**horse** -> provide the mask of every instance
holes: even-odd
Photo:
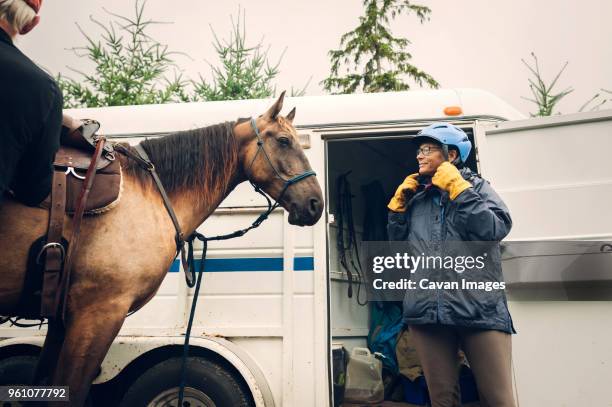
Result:
[[[149,173],[125,155],[117,154],[123,173],[123,189],[118,206],[104,214],[85,217],[82,222],[79,249],[75,254],[66,303],[64,322],[50,318],[47,333],[36,371],[36,381],[56,386],[69,386],[71,405],[79,406],[85,403],[92,382],[107,352],[128,314],[142,307],[155,295],[177,253],[175,229],[158,190]],[[289,223],[301,226],[311,226],[320,219],[324,206],[321,188],[315,176],[305,178],[287,188],[286,180],[312,170],[301,147],[293,124],[295,108],[286,116],[280,116],[284,98],[284,92],[266,112],[252,121],[244,119],[176,133],[155,139],[145,140],[141,144],[153,163],[174,209],[180,227],[186,236],[195,231],[239,183],[250,181],[278,202],[289,214]],[[0,204],[0,315],[20,315],[17,307],[24,284],[28,251],[34,241],[46,233],[49,217],[48,209],[25,206],[10,198]],[[65,216],[65,235],[71,235],[71,217]]]

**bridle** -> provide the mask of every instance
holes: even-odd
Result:
[[[178,248],[177,253],[181,252],[181,259],[185,273],[186,282],[189,288],[194,286],[196,282],[196,275],[193,252],[193,243],[196,238],[204,243],[204,247],[202,255],[202,259],[206,257],[206,247],[208,241],[225,240],[242,236],[252,229],[257,227],[279,206],[285,193],[290,186],[300,181],[316,174],[313,170],[308,170],[289,179],[282,176],[271,160],[269,155],[264,146],[264,143],[254,118],[250,118],[251,127],[257,139],[257,150],[245,172],[248,180],[256,192],[262,195],[267,201],[268,208],[258,216],[252,224],[246,228],[227,234],[210,237],[205,236],[196,231],[185,240],[188,246],[188,252],[185,259],[184,243]],[[260,153],[264,156],[269,165],[272,169],[276,177],[285,182],[280,194],[272,204],[272,199],[249,177],[252,168],[256,160]],[[198,273],[202,274],[204,261],[201,259],[200,269]]]
[[[271,168],[275,174],[277,178],[281,179],[284,183],[283,187],[279,196],[273,205],[267,195],[249,178],[250,183],[254,188],[256,192],[263,194],[268,201],[268,206],[273,210],[280,205],[280,203],[287,189],[292,185],[310,176],[316,176],[315,172],[311,170],[306,171],[289,179],[284,178],[272,162],[269,155],[264,147],[264,143],[254,118],[250,118],[251,127],[257,139],[257,144],[258,148],[250,163],[246,172],[248,176],[259,154],[262,153]]]

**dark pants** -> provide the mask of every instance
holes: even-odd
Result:
[[[459,346],[464,351],[476,380],[482,407],[515,407],[515,403],[512,390],[511,359],[511,335],[500,331],[490,330],[482,330],[459,327],[436,325],[411,325],[409,328],[412,334],[417,352],[423,368],[429,391],[432,407],[453,407],[460,406],[460,391],[458,383],[459,367],[457,355]]]

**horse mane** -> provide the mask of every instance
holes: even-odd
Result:
[[[226,122],[210,126],[172,133],[166,136],[142,141],[141,144],[155,167],[161,181],[169,196],[187,192],[195,194],[199,201],[209,204],[217,197],[226,193],[231,186],[238,161],[238,147],[233,132],[234,122]],[[149,172],[130,159],[126,166],[126,172],[132,175],[144,185],[152,185],[152,178]]]

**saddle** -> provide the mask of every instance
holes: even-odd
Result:
[[[78,128],[71,132],[71,136],[62,139],[60,147],[55,156],[53,164],[55,172],[64,172],[66,176],[66,201],[65,212],[70,215],[74,215],[78,202],[79,196],[85,182],[85,175],[92,161],[95,149],[94,138],[100,123],[88,121],[83,124],[83,129]],[[101,155],[95,164],[95,178],[90,192],[85,204],[84,215],[94,215],[103,213],[113,208],[118,203],[121,187],[121,169],[119,161],[115,159],[115,154],[110,145],[105,144]],[[45,208],[50,209],[53,192],[40,205]],[[90,134],[90,138],[85,138],[85,134]]]
[[[80,227],[83,216],[100,214],[111,210],[119,201],[122,184],[121,168],[111,145],[106,143],[105,138],[97,134],[100,125],[97,121],[89,120],[78,121],[64,115],[59,149],[55,156],[52,192],[40,205],[50,210],[48,234],[37,240],[30,249],[30,258],[28,262],[28,274],[32,277],[26,277],[26,287],[30,293],[28,302],[26,317],[63,319],[65,312],[67,288],[68,288],[73,257],[78,246]],[[72,216],[72,232],[70,236],[64,236],[64,219],[66,214]],[[33,272],[32,268],[38,269],[39,273]],[[42,267],[42,280],[39,274]],[[31,301],[33,293],[35,300]]]

